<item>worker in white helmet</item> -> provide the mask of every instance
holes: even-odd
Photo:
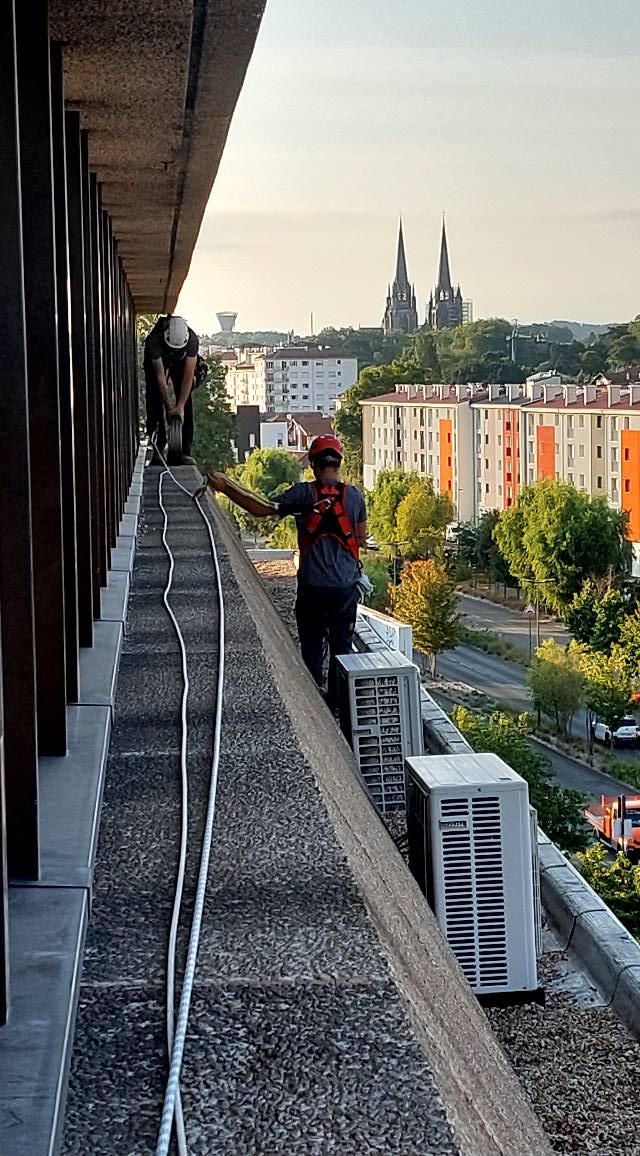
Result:
[[[162,451],[166,445],[166,422],[177,416],[182,422],[183,464],[193,464],[191,450],[194,433],[193,412],[191,396],[194,385],[198,359],[199,341],[197,335],[182,317],[170,315],[160,317],[149,334],[144,345],[144,368],[146,391],[147,434],[150,438],[155,432],[158,449]],[[173,386],[175,400],[170,396],[169,383]]]

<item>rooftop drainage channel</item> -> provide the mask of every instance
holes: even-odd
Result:
[[[590,976],[605,1001],[616,1013],[621,1021],[636,1038],[640,1039],[640,945],[631,935],[570,862],[543,832],[539,830],[540,883],[542,904],[557,934],[561,949],[575,954],[578,964]],[[461,754],[472,749],[451,720],[425,689],[421,686],[421,705],[424,734],[428,751],[434,754]],[[359,618],[354,646],[361,651],[387,649],[387,644],[363,619]]]
[[[102,617],[94,623],[94,647],[81,651],[79,701],[68,708],[68,756],[39,759],[41,846],[41,870],[38,882],[13,883],[9,888],[10,930],[11,1006],[8,1024],[0,1033],[0,1153],[7,1156],[49,1156],[56,1151],[62,1121],[86,930],[89,919],[101,805],[119,661],[124,632],[140,505],[145,449],[139,451],[106,589],[102,591]]]

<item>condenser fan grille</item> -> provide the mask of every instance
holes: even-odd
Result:
[[[444,905],[447,939],[471,986],[496,987],[508,984],[507,940],[505,920],[504,876],[501,831],[501,810],[499,797],[485,796],[477,799],[444,799],[440,802],[443,825],[450,823],[451,827],[442,831],[442,853],[444,888]]]

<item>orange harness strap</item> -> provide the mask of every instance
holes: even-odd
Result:
[[[314,484],[314,506],[311,512],[301,519],[300,551],[302,556],[310,548],[314,541],[323,536],[332,536],[351,552],[356,561],[359,561],[359,549],[353,525],[345,510],[344,501],[345,484],[340,482],[336,486],[328,487],[321,490]]]

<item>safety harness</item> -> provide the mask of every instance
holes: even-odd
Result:
[[[359,548],[353,524],[346,512],[344,503],[345,483],[339,481],[333,485],[321,487],[313,482],[313,506],[309,512],[298,516],[299,542],[301,561],[310,548],[320,537],[327,536],[335,538],[342,546],[350,551],[357,563],[359,559]]]

